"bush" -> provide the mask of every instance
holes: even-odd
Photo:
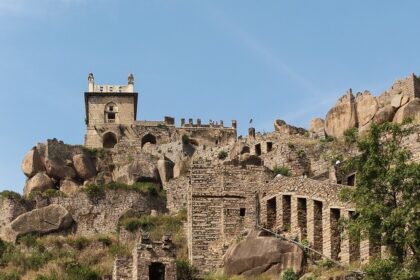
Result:
[[[182,142],[184,145],[188,145],[190,143],[190,139],[188,135],[184,134],[182,136]]]
[[[73,240],[71,245],[76,249],[80,251],[81,250],[82,250],[88,246],[90,242],[87,238],[83,237],[77,237],[77,238]]]
[[[15,271],[11,272],[6,274],[0,275],[0,280],[20,280],[21,278],[21,276],[19,272]]]
[[[298,276],[296,274],[293,270],[289,268],[290,269],[285,270],[282,276],[282,280],[298,280]]]
[[[76,263],[75,264],[71,264],[67,266],[66,271],[67,275],[66,280],[101,280],[101,278],[98,272],[87,266]]]
[[[275,166],[273,169],[273,171],[276,175],[289,176],[290,176],[289,168],[285,166]]]
[[[177,279],[184,280],[191,280],[196,279],[197,272],[192,266],[188,260],[178,260],[176,261],[177,271]]]
[[[1,192],[0,193],[0,197],[7,198],[5,199],[21,200],[23,199],[21,195],[20,194],[13,191],[10,191],[6,190]]]
[[[37,242],[37,237],[33,234],[27,234],[18,238],[17,242],[24,245],[28,248],[35,247],[38,245]]]
[[[227,158],[228,154],[226,151],[220,151],[218,154],[218,159],[223,160]]]
[[[297,152],[297,154],[299,158],[303,158],[306,157],[306,154],[304,150],[303,149],[299,149]]]
[[[114,244],[109,248],[109,252],[113,257],[120,256],[130,256],[131,254],[131,252],[128,246],[126,245],[118,244]]]
[[[336,139],[334,137],[327,135],[324,139],[320,139],[321,144],[322,143],[327,143],[332,142]]]
[[[350,128],[344,131],[343,136],[344,134],[344,140],[347,145],[353,144],[357,142],[358,138],[358,129],[355,127],[351,128]]]
[[[294,144],[290,142],[288,142],[287,145],[290,150],[295,150],[295,148],[296,148]]]
[[[94,184],[89,184],[91,185],[88,185],[84,188],[81,190],[87,195],[90,200],[102,199],[105,195],[104,188]]]

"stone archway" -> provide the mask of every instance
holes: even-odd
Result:
[[[117,138],[115,134],[111,132],[107,132],[103,137],[103,148],[113,148],[118,141],[117,142]]]
[[[146,134],[145,137],[144,135],[141,141],[141,147],[142,147],[147,143],[155,144],[157,143],[156,138],[154,135],[150,134]]]

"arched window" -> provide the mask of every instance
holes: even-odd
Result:
[[[117,142],[117,138],[115,134],[111,132],[107,132],[103,137],[103,148],[113,148]]]
[[[141,141],[141,145],[142,147],[147,143],[155,144],[157,143],[156,141],[156,137],[154,135],[150,134],[146,134],[142,139]]]
[[[109,102],[105,107],[105,113],[104,111],[105,118],[105,122],[108,123],[115,123],[117,122],[118,112],[118,108],[116,104],[112,102]]]

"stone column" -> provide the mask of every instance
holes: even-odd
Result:
[[[314,209],[314,201],[311,199],[307,199],[307,239],[311,247],[315,246],[314,245],[315,238],[314,233]]]
[[[299,241],[301,241],[301,237],[300,230],[298,223],[298,205],[297,198],[296,196],[292,196],[291,199],[291,232],[293,237],[297,236]]]
[[[281,194],[276,196],[277,214],[276,220],[277,222],[276,227],[281,229],[282,227],[283,229],[283,203],[282,196]]]
[[[349,237],[348,232],[343,232],[345,233],[340,236],[342,236],[341,241],[341,246],[340,259],[342,263],[346,264],[350,264],[350,241]],[[348,211],[341,210],[340,216],[345,219],[350,219],[350,215]]]
[[[361,240],[360,245],[360,259],[362,264],[366,264],[369,262],[370,254],[370,247],[369,240],[366,238],[365,238]]]
[[[323,245],[323,254],[326,256],[331,258],[331,237],[330,218],[330,208],[326,206],[325,202],[323,205],[322,215],[322,219]]]

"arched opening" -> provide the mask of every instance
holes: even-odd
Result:
[[[113,148],[117,142],[117,138],[115,134],[111,132],[107,132],[103,137],[103,148]]]
[[[240,154],[250,153],[250,148],[248,146],[244,146],[241,150]]]
[[[141,141],[141,145],[142,147],[147,143],[154,144],[158,143],[156,142],[156,138],[155,136],[151,134],[148,134],[144,136]]]
[[[115,123],[117,122],[118,108],[116,104],[112,102],[109,102],[105,107],[104,118],[105,116],[105,123]]]
[[[165,280],[165,266],[163,263],[157,262],[153,262],[149,267],[149,279],[158,280]]]

